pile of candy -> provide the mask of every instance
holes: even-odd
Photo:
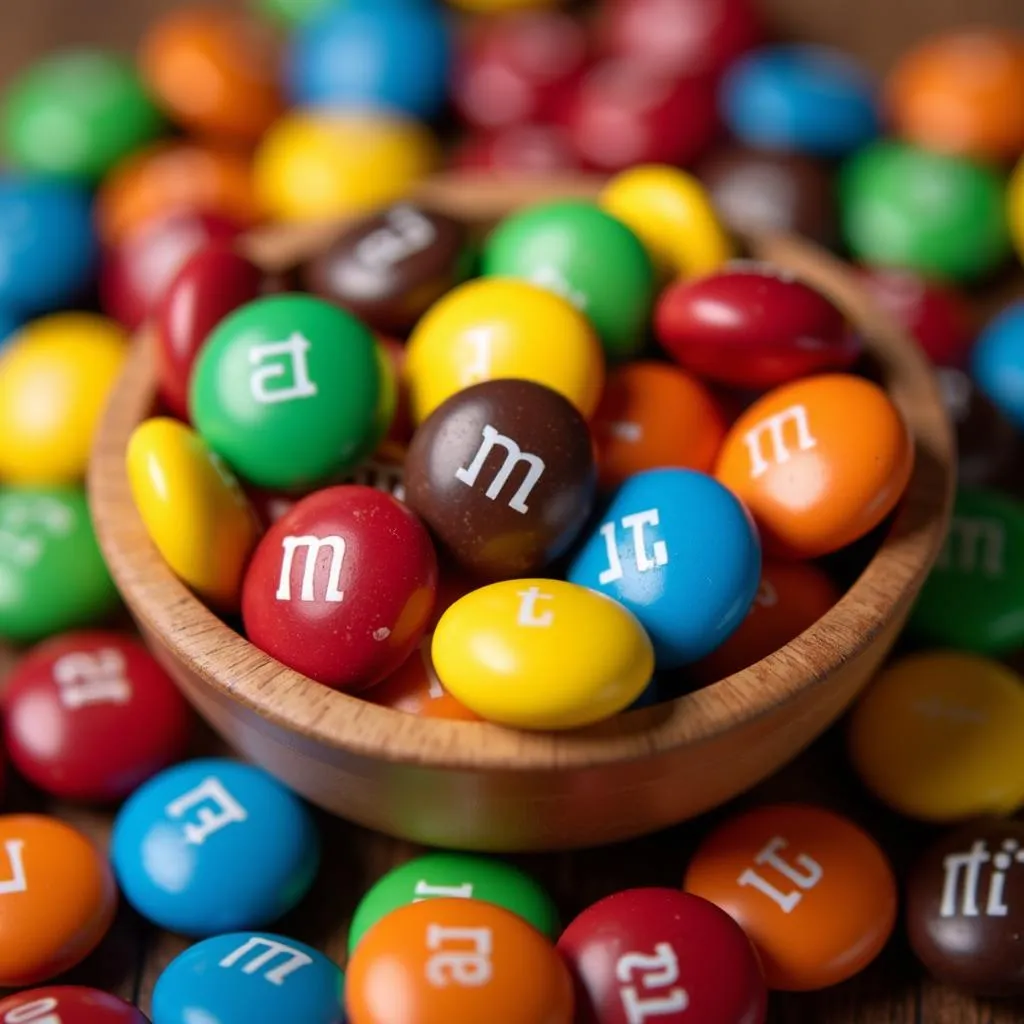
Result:
[[[870,793],[907,818],[947,825],[902,881],[910,946],[934,975],[979,994],[1022,995],[1024,826],[1008,817],[1024,805],[1024,687],[1012,664],[1023,646],[1024,513],[1015,480],[1024,415],[1024,302],[979,325],[970,292],[998,279],[1024,235],[1024,85],[1024,39],[980,28],[929,40],[900,60],[880,86],[849,57],[821,47],[772,44],[748,0],[606,0],[589,19],[489,0],[455,4],[487,15],[458,26],[431,0],[264,0],[251,15],[185,8],[151,27],[134,63],[104,52],[55,55],[8,87],[0,131],[0,397],[0,641],[27,646],[3,690],[4,751],[20,777],[57,799],[118,806],[109,858],[70,824],[35,814],[0,815],[0,987],[38,986],[81,962],[109,931],[119,893],[150,922],[199,941],[165,968],[153,998],[153,1024],[423,1024],[491,1018],[498,1024],[763,1022],[768,990],[813,990],[850,978],[876,957],[896,925],[897,878],[879,844],[846,818],[812,805],[765,805],[727,818],[702,839],[675,889],[633,888],[600,901],[562,928],[549,897],[525,874],[496,860],[435,852],[387,873],[365,896],[352,923],[346,972],[320,951],[266,929],[305,897],[320,867],[318,828],[306,806],[261,769],[221,759],[187,760],[190,714],[170,679],[137,640],[108,626],[119,600],[96,544],[81,484],[95,427],[137,329],[148,320],[157,350],[162,411],[133,434],[127,460],[134,497],[157,549],[191,590],[275,658],[324,684],[411,714],[567,730],[716,681],[774,652],[820,619],[843,593],[834,555],[845,552],[857,572],[910,478],[914,452],[901,415],[862,361],[860,341],[829,298],[767,266],[738,259],[742,232],[783,227],[840,249],[858,263],[865,287],[906,326],[938,368],[958,431],[961,484],[950,539],[915,608],[906,651],[882,672],[848,719],[849,758]],[[439,161],[449,113],[467,130],[449,157],[464,172],[583,171],[611,174],[595,200],[556,200],[516,211],[487,232],[403,198]],[[56,986],[0,1000],[0,1023],[141,1024],[142,1011],[94,990]],[[273,274],[247,256],[241,233],[263,222],[320,220],[353,217],[323,249]]]

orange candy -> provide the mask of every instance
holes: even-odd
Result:
[[[892,869],[878,845],[856,825],[830,811],[805,805],[776,805],[761,807],[733,818],[713,832],[698,848],[686,874],[684,888],[713,902],[737,921],[757,948],[769,988],[794,991],[812,990],[835,984],[858,973],[881,951],[893,929],[897,907],[897,891]]]
[[[466,707],[443,688],[434,669],[430,653],[431,637],[428,636],[396,672],[361,696],[373,703],[422,717],[474,721],[481,721],[480,717]]]
[[[153,218],[185,210],[197,210],[220,214],[244,226],[251,225],[259,219],[259,211],[252,190],[249,161],[239,153],[180,141],[159,143],[133,154],[114,168],[97,193],[96,214],[100,237],[108,244],[115,245]]]
[[[285,108],[278,82],[279,45],[272,31],[243,14],[209,8],[197,7],[177,10],[157,21],[146,34],[140,48],[139,61],[142,77],[158,104],[173,119],[190,130],[232,142],[255,143]]]
[[[783,647],[820,619],[841,597],[839,589],[821,569],[811,563],[778,561],[764,563],[759,588],[749,612],[737,630],[714,652],[688,669],[701,684],[708,684],[740,671]]]
[[[34,985],[59,974],[77,964],[97,946],[109,928],[116,910],[117,890],[105,857],[78,831],[55,819],[37,815],[9,815],[0,817],[0,986],[7,987]]]
[[[835,551],[862,537],[885,518],[902,495],[913,468],[913,441],[898,410],[880,387],[860,377],[844,374],[826,374],[783,385],[760,398],[741,415],[727,434],[714,474],[747,505],[759,528],[766,556],[809,559]]]
[[[726,432],[727,422],[717,400],[702,382],[687,372],[670,364],[642,361],[619,367],[610,374],[594,422],[601,487],[612,489],[629,476],[648,469],[663,467],[688,468],[706,472],[711,469]]]
[[[1024,38],[992,28],[957,31],[933,37],[903,56],[893,68],[886,83],[885,100],[891,122],[897,133],[907,140],[930,150],[982,159],[1006,160],[1016,158],[1024,147]]]
[[[488,1024],[573,1024],[573,992],[569,972],[553,945],[523,919],[497,906],[471,899],[437,898],[402,906],[379,921],[361,939],[348,964],[345,1001],[349,1024],[455,1024],[484,1021]]]

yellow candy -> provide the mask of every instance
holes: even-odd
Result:
[[[698,179],[682,170],[664,165],[643,165],[623,171],[610,180],[601,194],[600,205],[608,212],[629,226],[645,245],[653,261],[669,276],[693,277],[713,272],[736,254],[733,243],[719,220],[706,191]]]
[[[950,822],[990,813],[1011,813],[1024,803],[1024,680],[1009,668],[977,655],[946,651],[909,656],[895,663],[879,675],[851,715],[848,738],[851,760],[865,783],[877,796],[902,814],[929,821]]]
[[[434,633],[431,653],[438,679],[453,696],[477,714],[493,722],[526,729],[568,729],[599,721],[629,706],[645,688],[653,673],[654,657],[651,641],[636,618],[621,604],[576,584],[545,579],[518,579],[492,584],[462,597],[443,614]]]
[[[127,446],[127,470],[132,494],[148,533],[170,568],[206,601],[228,611],[237,607],[246,562],[261,533],[258,521],[236,479],[192,429],[170,418],[153,418],[137,426]]]
[[[85,313],[59,313],[31,322],[12,338],[0,356],[0,482],[22,485],[57,485],[76,482],[85,475],[93,434],[128,351],[128,336],[122,327],[106,317]]]
[[[518,378],[539,382],[564,395],[588,418],[599,402],[604,380],[604,355],[588,320],[568,301],[542,288],[516,279],[493,277],[467,282],[447,294],[423,316],[409,339],[405,370],[409,386],[413,418],[419,423],[448,397],[471,384],[498,378]]]
[[[414,121],[378,114],[370,115],[296,111],[281,118],[266,134],[255,155],[253,167],[255,192],[263,210],[273,219],[285,221],[325,220],[359,213],[402,197],[417,180],[431,171],[438,162],[438,146],[428,129]]]
[[[1024,156],[1017,164],[1009,182],[1007,194],[1007,213],[1010,231],[1019,259],[1024,263]]]

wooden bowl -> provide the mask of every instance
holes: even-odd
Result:
[[[903,413],[916,441],[916,465],[906,495],[877,554],[839,603],[818,623],[783,649],[738,674],[671,702],[622,715],[593,727],[564,734],[525,733],[481,723],[421,719],[330,690],[271,659],[219,620],[172,574],[152,545],[132,501],[125,470],[126,439],[154,407],[154,352],[148,335],[141,338],[117,386],[96,439],[89,474],[89,489],[99,540],[117,583],[149,646],[199,711],[229,743],[311,801],[360,824],[428,845],[499,851],[569,848],[618,840],[658,829],[714,807],[753,785],[793,757],[842,713],[876,670],[896,638],[944,539],[954,483],[954,443],[938,391],[923,355],[903,333],[867,303],[847,266],[797,239],[767,237],[748,240],[751,254],[786,268],[833,296],[861,329],[890,394]],[[536,198],[594,194],[595,182],[581,179],[524,184],[442,179],[427,182],[417,197],[432,206],[485,222]],[[333,228],[279,228],[251,237],[248,249],[269,266],[280,266],[323,241]]]

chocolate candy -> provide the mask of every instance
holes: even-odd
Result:
[[[1005,996],[1024,994],[1024,822],[982,819],[944,836],[926,851],[909,875],[906,897],[907,928],[911,945],[918,958],[938,979],[982,995]]]
[[[596,470],[589,431],[585,420],[566,398],[546,386],[524,380],[500,379],[475,385],[455,393],[431,414],[413,437],[406,464],[406,499],[460,564],[485,578],[500,579],[531,574],[562,554],[570,545],[589,514],[596,484]]]
[[[465,227],[454,219],[401,202],[349,226],[335,241],[311,259],[301,270],[302,282],[308,290],[346,308],[372,327],[382,331],[400,332],[409,329],[429,306],[468,275],[470,260]]]

